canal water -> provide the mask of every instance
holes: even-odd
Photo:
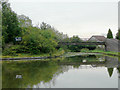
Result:
[[[118,75],[120,71],[119,67],[118,69],[117,66],[118,58],[114,57],[103,56],[99,55],[77,55],[79,56],[63,57],[53,59],[39,60],[30,60],[24,61],[26,60],[18,61],[3,61],[2,66],[2,88],[118,88]]]

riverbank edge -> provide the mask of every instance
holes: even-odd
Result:
[[[115,56],[120,57],[120,52],[109,52],[101,51],[103,52],[99,51],[89,51],[85,53],[97,53],[107,55],[111,56]]]
[[[23,60],[21,59],[27,60],[40,59],[47,59],[60,57],[64,54],[66,53],[66,52],[62,50],[63,51],[57,51],[57,52],[50,55],[49,54],[35,55],[28,54],[26,55],[16,56],[18,57],[14,56],[16,57],[12,56],[2,56],[0,59],[1,60]]]
[[[62,55],[66,53],[63,53],[63,54],[57,56],[55,55],[56,56],[51,56],[37,57],[28,57],[14,58],[4,58],[0,59],[1,60],[5,61],[6,59],[6,61],[9,60],[28,60],[41,59],[49,59],[54,58],[61,57],[64,56]],[[96,52],[80,52],[82,53],[86,53],[87,54],[91,53],[92,54],[97,54],[95,53],[100,54],[112,56],[115,56],[120,57],[119,55],[113,54],[104,53]]]
[[[37,59],[52,59],[53,58],[63,57],[64,54],[66,54],[66,52],[60,55],[57,56],[55,55],[55,56],[44,56],[44,57],[20,57],[20,58],[18,57],[18,58],[2,58],[2,59],[0,59],[1,60],[5,61],[6,60],[7,61],[7,60],[34,60],[35,59],[37,60]],[[96,53],[82,53],[82,54],[87,54],[90,55],[90,54],[96,54]],[[72,56],[72,55],[69,55],[69,56]],[[80,53],[79,55],[81,55]],[[66,56],[64,56],[65,58]],[[68,52],[69,53],[69,52]],[[98,53],[97,53],[98,54]],[[76,55],[75,56],[76,56]]]
[[[99,53],[102,54],[107,55],[120,57],[120,55],[115,54],[111,54],[103,53]],[[94,53],[98,53],[100,52],[96,52]]]
[[[63,56],[61,55],[57,56],[52,56],[40,57],[28,57],[16,58],[4,58],[0,59],[1,60],[27,60],[40,59],[46,59],[55,58]]]

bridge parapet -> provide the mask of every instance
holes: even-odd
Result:
[[[57,44],[62,45],[105,45],[105,42],[79,42],[75,43],[71,42],[60,42]]]
[[[79,42],[75,43],[71,42],[61,42],[57,43],[60,45],[58,46],[63,45],[105,45],[105,50],[107,51],[120,52],[120,40],[114,39],[106,39],[105,42]]]
[[[106,51],[108,51],[119,52],[120,48],[119,44],[120,42],[119,40],[115,39],[106,39],[105,43],[106,47]]]

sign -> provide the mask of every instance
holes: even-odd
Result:
[[[21,37],[17,37],[16,36],[15,41],[22,41],[22,38]]]

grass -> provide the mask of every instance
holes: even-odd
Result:
[[[49,53],[44,54],[46,53],[40,54],[35,54],[23,53],[19,53],[15,56],[11,56],[7,55],[8,56],[2,56],[2,58],[18,58],[31,57],[41,57],[54,56],[59,56],[63,54],[64,54],[64,50],[62,50],[58,51],[60,50],[56,51],[50,55]]]
[[[120,56],[120,54],[117,52],[108,51],[100,50],[90,50],[87,52],[96,53],[100,53],[108,55],[119,56]]]

